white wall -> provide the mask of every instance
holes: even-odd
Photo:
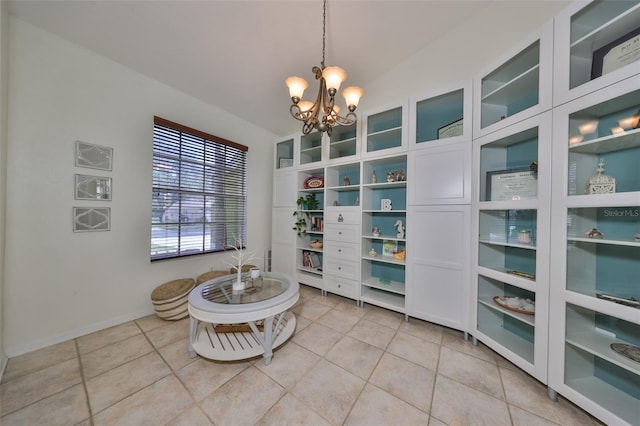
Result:
[[[516,47],[525,48],[519,44],[541,26],[551,21],[556,14],[568,6],[573,1],[532,1],[498,0],[487,4],[483,11],[463,22],[459,26],[432,43],[408,60],[400,64],[372,84],[365,87],[365,94],[361,102],[362,112],[369,108],[375,108],[392,102],[400,101],[428,92],[441,89],[474,77]]]
[[[5,217],[6,195],[5,185],[6,183],[6,170],[7,160],[6,156],[7,140],[7,123],[8,115],[7,111],[8,59],[8,12],[7,2],[2,1],[0,4],[0,379],[6,365],[7,358],[4,349],[3,339],[4,319],[3,299],[4,277],[5,239]]]
[[[248,247],[261,255],[270,242],[271,169],[272,142],[277,136],[144,76],[10,16],[8,157],[6,255],[4,306],[4,342],[7,355],[12,356],[154,312],[148,296],[156,286],[173,278],[194,277],[214,266],[225,267],[228,255],[195,256],[190,258],[149,263],[150,241],[152,140],[153,115],[159,116],[249,146]],[[113,200],[109,202],[86,202],[73,200],[73,181],[75,172],[113,177]],[[114,163],[112,173],[79,168],[74,166],[74,145],[76,140],[114,147]],[[72,233],[72,206],[111,206],[112,223],[110,232]]]

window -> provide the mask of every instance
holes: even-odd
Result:
[[[247,157],[248,147],[154,116],[153,156],[151,254],[151,260],[155,260],[220,251],[231,246],[237,246],[238,241],[246,242]]]

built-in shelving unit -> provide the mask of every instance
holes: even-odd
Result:
[[[407,147],[407,132],[406,134],[408,116],[406,104],[398,104],[379,110],[372,111],[363,115],[363,132],[365,140],[363,147],[363,156],[369,156],[392,155],[399,152],[406,151]]]
[[[551,139],[551,113],[548,112],[508,127],[474,141],[474,159],[479,173],[476,182],[477,200],[474,204],[474,224],[476,240],[474,247],[475,270],[473,283],[476,299],[472,335],[544,383],[547,379],[547,360],[549,269],[547,254],[549,245],[550,187],[550,146],[544,142]],[[498,303],[503,297],[524,303],[531,301],[535,306],[520,312]]]
[[[337,160],[357,158],[360,149],[359,140],[357,137],[357,125],[356,124],[349,126],[335,126],[329,139],[329,160]]]
[[[551,385],[559,392],[584,406],[607,424],[637,424],[640,414],[640,364],[614,351],[611,345],[622,344],[640,348],[640,290],[638,283],[640,272],[640,146],[638,142],[640,125],[640,78],[625,80],[587,95],[554,109],[554,158],[558,159],[553,173],[560,189],[553,198],[558,220],[555,225],[552,281],[563,284],[553,288],[552,316],[561,319],[551,335],[551,349],[560,354],[558,361],[550,366]]]
[[[555,20],[554,95],[554,103],[558,105],[579,97],[639,73],[640,69],[640,57],[637,52],[640,35],[640,1],[608,1],[576,2],[558,15]],[[623,58],[619,53],[626,53]]]
[[[279,140],[275,148],[272,250],[287,260],[272,262],[283,272],[290,261],[290,271],[301,283],[357,300],[359,306],[368,303],[466,332],[547,386],[550,398],[560,394],[607,424],[637,424],[640,417],[640,363],[614,350],[619,345],[640,348],[640,260],[640,49],[640,0],[575,2],[471,80],[362,113],[355,127],[335,127],[331,136],[314,133]],[[317,195],[320,206],[309,213],[317,225],[298,238],[291,229],[296,197]],[[304,180],[311,176],[322,176],[322,187],[304,188]],[[406,224],[405,235],[398,236],[395,222]],[[309,266],[304,259],[312,253],[319,266]],[[322,241],[322,246],[311,247],[311,240]],[[400,169],[409,179],[395,178]]]
[[[406,176],[407,164],[406,155],[366,161],[363,164],[362,209],[362,278],[361,301],[384,307],[401,312],[405,312],[405,292],[406,236],[403,232],[406,228],[406,214],[407,210],[406,193],[407,180]]]
[[[541,28],[527,40],[523,44],[519,49],[509,53],[495,66],[480,74],[475,83],[474,118],[474,138],[480,137],[498,129],[511,125],[521,120],[538,114],[551,108],[551,86],[553,50],[553,25],[549,23]]]
[[[317,132],[312,132],[308,134],[300,136],[300,152],[299,156],[300,160],[300,165],[303,166],[316,163],[319,163],[323,161],[323,137],[321,133]]]
[[[323,241],[324,229],[324,202],[325,198],[324,189],[324,183],[316,185],[309,185],[309,178],[319,178],[324,182],[325,177],[324,168],[299,171],[297,175],[297,191],[298,197],[314,197],[317,202],[317,207],[313,209],[298,206],[298,214],[297,219],[305,219],[307,228],[296,239],[296,253],[295,257],[296,273],[298,281],[323,290],[322,278],[323,272],[323,248],[312,248],[311,241]],[[290,217],[292,224],[297,218]]]
[[[275,170],[278,171],[281,169],[291,169],[295,166],[294,161],[294,138],[293,137],[276,143],[275,150]]]

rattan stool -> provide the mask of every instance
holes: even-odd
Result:
[[[244,273],[249,272],[252,268],[256,268],[256,266],[247,264],[248,265],[243,265],[241,268],[241,272]],[[235,267],[231,267],[228,273],[235,274],[237,273],[237,268]]]
[[[198,285],[210,280],[226,275],[229,275],[229,272],[225,270],[214,270],[212,271],[206,272],[200,275],[196,278],[196,282]]]
[[[188,298],[191,291],[195,286],[195,281],[190,278],[186,279],[178,279],[163,284],[154,289],[150,296],[157,316],[166,320],[176,320],[184,318],[188,316]]]

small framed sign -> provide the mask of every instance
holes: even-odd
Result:
[[[498,201],[532,199],[537,197],[537,171],[531,170],[531,168],[516,169],[495,171],[487,172],[486,193],[486,201]]]
[[[463,119],[460,119],[441,127],[438,130],[438,139],[441,139],[450,137],[463,135]]]
[[[292,167],[293,165],[293,159],[291,158],[280,158],[279,160],[279,164],[278,168],[285,168]]]
[[[593,52],[591,79],[594,79],[622,67],[634,62],[640,60],[640,26],[608,44],[598,49]]]

